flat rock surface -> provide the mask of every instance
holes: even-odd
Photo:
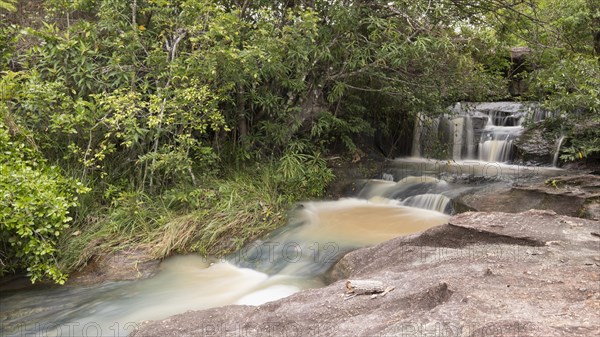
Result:
[[[479,211],[500,211],[514,213],[521,212],[531,209],[541,209],[552,210],[559,214],[600,220],[600,176],[589,174],[571,176],[560,176],[548,179],[543,182],[533,182],[522,186],[508,187],[500,189],[491,189],[487,191],[482,191],[462,196],[455,201],[464,209]]]
[[[467,212],[451,218],[449,224],[433,228],[422,233],[394,239],[373,247],[357,250],[346,255],[328,275],[332,283],[324,288],[305,290],[288,297],[259,306],[228,306],[199,311],[191,311],[162,320],[143,323],[133,336],[386,336],[600,336],[600,222],[559,215],[551,211],[532,210],[517,214],[493,212]],[[385,296],[360,295],[350,298],[345,298],[345,283],[347,279],[377,280],[396,288]]]

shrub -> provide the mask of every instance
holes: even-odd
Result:
[[[65,283],[66,275],[58,268],[56,246],[58,238],[69,225],[72,220],[69,209],[77,205],[77,193],[87,191],[80,183],[64,178],[57,167],[49,166],[32,145],[15,139],[4,124],[0,121],[0,194],[2,198],[0,205],[0,244],[3,248],[0,252],[0,275],[6,272],[25,269],[32,282],[47,278],[61,284]]]

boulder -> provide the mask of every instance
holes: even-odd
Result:
[[[596,221],[559,215],[550,211],[531,210],[516,214],[493,212],[471,212],[460,214],[450,219],[449,223],[411,236],[396,238],[373,247],[356,250],[346,255],[329,274],[332,283],[323,288],[305,290],[283,299],[257,306],[228,306],[184,313],[159,321],[144,322],[131,336],[234,336],[245,335],[332,336],[491,336],[590,336],[599,334],[600,283],[600,224]],[[351,297],[345,294],[347,279],[358,280],[374,280],[393,290],[385,296],[359,295]]]
[[[523,133],[514,143],[516,150],[516,156],[517,160],[525,163],[537,165],[544,164],[552,164],[554,154],[556,150],[556,140],[548,138],[547,130],[539,126],[536,126],[531,128],[526,129]]]

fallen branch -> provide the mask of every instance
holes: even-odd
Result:
[[[349,280],[346,282],[347,294],[361,295],[370,294],[383,293],[385,290],[383,283],[381,281],[373,280]]]
[[[379,297],[383,297],[387,295],[387,294],[395,289],[395,286],[388,286],[383,293],[377,294],[375,294],[371,295],[371,299],[374,299]]]

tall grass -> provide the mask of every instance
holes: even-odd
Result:
[[[74,270],[84,265],[90,258],[125,249],[144,249],[151,258],[160,259],[175,253],[186,253],[195,252],[210,256],[222,256],[236,250],[285,223],[285,212],[297,199],[311,197],[307,192],[294,190],[298,184],[287,184],[275,164],[268,164],[237,171],[226,172],[220,177],[207,177],[199,188],[188,185],[177,186],[155,197],[139,192],[120,192],[111,205],[99,208],[83,217],[67,234],[61,244],[63,252],[62,264],[65,269]]]

